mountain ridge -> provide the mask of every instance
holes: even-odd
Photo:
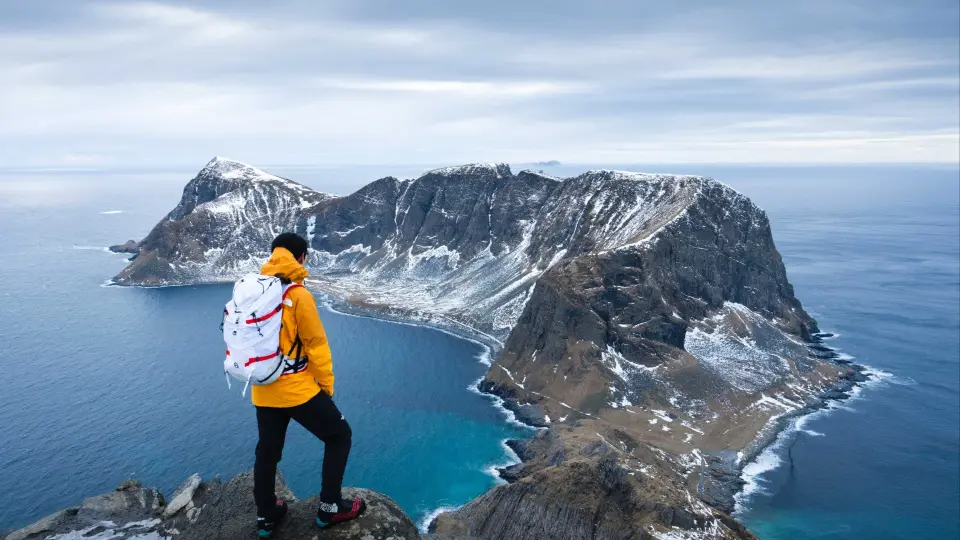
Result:
[[[226,281],[259,267],[273,234],[289,228],[305,236],[311,246],[309,286],[333,295],[344,307],[444,326],[463,325],[489,337],[499,351],[480,387],[501,397],[528,422],[546,427],[550,444],[530,443],[524,462],[506,473],[512,482],[437,520],[439,532],[522,539],[544,524],[535,518],[557,510],[569,513],[571,530],[580,530],[581,510],[572,501],[622,499],[617,511],[620,532],[635,525],[649,537],[666,537],[679,511],[693,538],[751,538],[731,517],[740,468],[775,433],[782,418],[821,406],[828,397],[841,395],[861,378],[860,369],[836,361],[829,350],[817,352],[819,328],[794,295],[764,212],[745,196],[709,177],[598,170],[562,180],[531,171],[512,172],[507,164],[474,164],[430,170],[416,179],[381,178],[346,196],[329,196],[238,162],[216,157],[186,186],[180,204],[137,245],[134,260],[113,280],[118,284],[147,286]],[[509,505],[535,505],[501,529],[484,528]],[[564,488],[574,478],[587,488]],[[650,513],[654,499],[667,511]]]

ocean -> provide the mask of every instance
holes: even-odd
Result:
[[[223,342],[219,332],[220,312],[230,293],[230,285],[194,286],[153,289],[105,287],[104,283],[125,265],[124,256],[104,252],[103,246],[143,235],[176,203],[190,172],[179,174],[66,174],[17,176],[0,180],[0,228],[6,241],[0,243],[0,318],[4,325],[0,344],[9,354],[0,383],[0,423],[4,432],[0,457],[0,531],[24,526],[50,513],[111,489],[130,476],[169,494],[192,473],[227,479],[252,466],[256,439],[254,408],[235,383],[229,392],[222,371]],[[461,505],[496,484],[493,467],[513,462],[515,456],[501,441],[532,436],[533,430],[514,423],[494,399],[473,389],[486,370],[490,352],[479,344],[432,329],[340,314],[320,309],[334,359],[337,378],[335,400],[353,427],[354,441],[344,485],[370,488],[392,496],[415,520],[422,521],[438,508]],[[323,444],[292,422],[280,467],[295,494],[306,497],[319,491]]]
[[[191,473],[227,478],[252,466],[255,425],[250,401],[227,389],[220,368],[219,311],[230,290],[225,286],[131,289],[102,286],[125,263],[123,256],[105,253],[102,247],[142,236],[177,203],[182,187],[196,171],[0,171],[0,321],[0,346],[9,353],[0,382],[0,424],[4,429],[0,460],[0,530],[19,527],[134,477],[169,494]],[[623,165],[609,168],[711,175],[744,192],[769,213],[777,245],[799,297],[825,330],[838,334],[829,344],[868,367],[876,376],[854,398],[797,421],[747,469],[748,489],[738,499],[738,516],[764,540],[942,539],[960,537],[960,172],[955,166],[764,167]],[[501,441],[533,432],[512,422],[494,400],[467,389],[486,371],[484,346],[436,330],[338,314],[325,308],[321,313],[331,341],[337,375],[337,402],[354,427],[354,446],[345,483],[384,491],[421,522],[439,507],[460,505],[496,483],[490,469],[513,458]],[[301,168],[263,167],[324,191],[342,194],[385,174],[412,177],[423,167]],[[321,444],[292,424],[281,467],[294,492],[304,497],[318,490]],[[564,176],[594,167],[542,167],[547,173]]]

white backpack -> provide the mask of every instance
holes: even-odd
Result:
[[[255,274],[248,274],[235,283],[232,298],[225,306],[222,328],[226,349],[224,369],[230,387],[230,376],[245,382],[243,396],[248,385],[266,385],[272,383],[285,373],[298,372],[306,368],[306,360],[300,358],[302,345],[298,337],[290,351],[285,354],[279,348],[280,333],[283,307],[293,303],[285,298],[289,290],[300,285],[295,283],[284,285],[278,277]]]

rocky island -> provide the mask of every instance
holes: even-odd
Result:
[[[307,238],[311,246],[309,287],[326,294],[339,308],[440,326],[486,342],[496,354],[480,390],[499,395],[521,420],[541,428],[532,440],[510,442],[523,462],[500,471],[507,483],[436,519],[430,528],[441,535],[511,540],[570,539],[746,539],[755,537],[732,517],[742,467],[773,438],[788,418],[823,407],[825,400],[842,398],[863,376],[861,368],[839,359],[822,344],[817,324],[794,295],[764,212],[743,195],[715,180],[703,177],[597,170],[562,180],[532,170],[515,173],[505,164],[477,164],[433,170],[412,181],[384,177],[347,196],[328,195],[235,161],[215,157],[185,186],[180,203],[142,240],[121,246],[135,252],[130,264],[113,279],[117,285],[154,286],[225,282],[258,268],[275,233],[292,229]]]

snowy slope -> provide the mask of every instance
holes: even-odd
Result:
[[[292,229],[307,237],[313,248],[308,266],[321,283],[366,302],[448,316],[504,339],[522,310],[537,278],[557,261],[595,250],[612,249],[646,239],[690,204],[705,178],[596,171],[563,181],[528,170],[515,175],[506,164],[475,164],[437,169],[412,180],[381,179],[348,196],[333,197],[238,162],[218,157],[211,161],[185,188],[181,203],[143,240],[139,257],[115,279],[120,284],[160,285],[230,280],[256,268],[274,234]]]

